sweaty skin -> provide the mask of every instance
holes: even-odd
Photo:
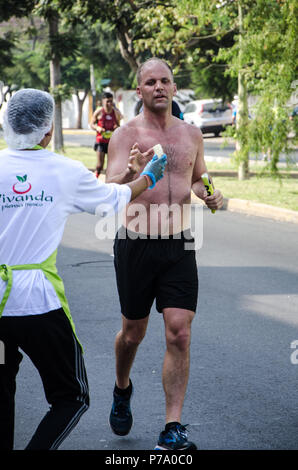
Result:
[[[208,207],[218,209],[222,206],[222,194],[216,190],[212,196],[207,197],[203,182],[200,177],[207,170],[204,160],[203,138],[200,130],[171,115],[171,102],[176,90],[170,71],[165,65],[154,62],[146,66],[141,75],[141,81],[137,89],[137,93],[143,101],[144,109],[139,115],[115,131],[110,142],[107,175],[107,182],[114,182],[123,183],[133,179],[141,172],[147,162],[139,158],[131,164],[134,171],[127,170],[128,158],[134,145],[142,154],[155,145],[159,143],[166,154],[168,162],[165,169],[164,177],[153,190],[146,191],[133,202],[128,205],[124,225],[136,232],[162,234],[167,227],[170,233],[178,233],[189,226],[189,218],[191,195],[191,190],[206,202]],[[172,207],[173,211],[165,211],[165,206]]]

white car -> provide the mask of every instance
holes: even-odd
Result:
[[[233,112],[231,104],[220,101],[222,100],[206,99],[204,100],[198,100],[189,102],[186,106],[184,112],[184,118],[185,122],[192,124],[200,128],[203,133],[214,133],[217,137],[223,129],[228,125],[232,125]]]

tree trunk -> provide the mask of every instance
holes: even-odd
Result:
[[[77,101],[78,105],[78,110],[76,128],[78,129],[82,129],[82,115],[83,105],[85,100],[88,93],[88,90],[85,90],[84,93],[82,100],[79,96],[79,92],[80,91],[76,90]]]
[[[132,71],[136,73],[139,65],[140,65],[139,61],[137,58],[134,53],[133,46],[133,42],[128,33],[124,25],[117,25],[116,34],[118,41],[120,52],[123,58],[129,65]]]
[[[52,142],[52,150],[57,151],[62,150],[64,146],[63,142],[62,123],[62,105],[61,98],[56,95],[55,98],[54,126]],[[50,64],[50,86],[54,95],[58,86],[61,82],[61,71],[60,60],[57,56],[54,48],[52,48]],[[58,32],[59,16],[57,12],[54,10],[48,19],[49,26],[50,44],[52,39],[57,38]]]
[[[94,69],[94,65],[92,64],[90,64],[90,85],[92,97],[92,112],[94,112],[96,108],[96,89],[95,80]]]
[[[236,152],[239,160],[238,173],[238,180],[249,179],[249,154],[247,137],[248,115],[247,87],[245,73],[243,69],[243,62],[242,58],[243,54],[243,35],[244,33],[242,13],[242,2],[239,0],[238,7],[239,29],[240,36],[239,41],[239,61],[238,84],[238,104],[236,124],[237,131]]]

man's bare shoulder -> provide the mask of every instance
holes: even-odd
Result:
[[[98,119],[99,117],[102,113],[103,108],[101,107],[100,107],[96,109],[95,110],[93,114],[93,118],[95,119]]]
[[[113,135],[120,136],[133,134],[133,133],[137,130],[135,129],[140,127],[140,121],[139,116],[137,116],[126,123],[117,128],[114,132]]]
[[[196,145],[197,145],[202,142],[203,142],[203,137],[200,128],[185,122],[185,121],[180,119],[173,116],[173,122],[172,120],[173,125],[171,129],[171,133],[174,133],[177,138],[179,134],[179,137],[185,139],[185,141],[192,142]]]
[[[197,126],[184,122],[186,121],[180,120],[181,124],[186,132],[193,138],[197,140],[198,138],[199,140],[203,139],[203,136],[201,131],[200,128],[196,127]]]
[[[111,138],[111,142],[120,142],[124,145],[124,141],[127,145],[131,145],[131,142],[135,143],[136,133],[137,127],[139,127],[138,122],[138,117],[134,118],[125,124],[121,125],[121,126],[116,128],[113,133]]]

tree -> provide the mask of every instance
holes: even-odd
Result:
[[[127,63],[123,59],[119,51],[117,41],[113,32],[107,24],[101,24],[100,22],[92,23],[86,20],[84,25],[80,24],[74,25],[74,31],[77,41],[77,54],[75,58],[65,58],[62,62],[62,81],[68,85],[73,91],[77,98],[79,112],[77,122],[77,128],[81,128],[81,117],[83,104],[91,86],[90,73],[90,67],[92,66],[94,73],[94,85],[96,93],[100,93],[102,89],[101,82],[106,79],[110,80],[109,86],[112,88],[126,87],[130,87],[132,80],[130,76],[130,69]],[[83,95],[80,94],[83,89]]]
[[[119,49],[123,59],[127,62],[132,72],[136,73],[138,67],[143,56],[135,50],[135,41],[141,33],[141,31],[144,26],[135,21],[136,16],[140,10],[158,6],[159,5],[167,5],[169,1],[155,0],[98,0],[95,2],[92,0],[86,0],[83,2],[80,0],[74,0],[70,2],[67,0],[60,0],[59,5],[72,16],[72,23],[84,23],[87,21],[94,23],[99,22],[109,25],[111,31],[113,31],[118,41]]]
[[[58,0],[42,0],[36,5],[35,12],[47,21],[49,30],[48,43],[46,56],[50,62],[50,90],[55,100],[54,126],[54,130],[52,142],[52,148],[54,152],[63,148],[62,117],[62,101],[70,96],[71,92],[70,87],[61,83],[61,61],[63,57],[75,57],[77,53],[77,41],[74,32],[66,29],[60,32],[59,27],[62,21],[62,16],[65,11]]]
[[[234,77],[226,77],[225,72],[227,66],[224,62],[219,63],[214,60],[220,48],[230,47],[234,44],[233,31],[227,31],[223,30],[221,35],[214,32],[212,26],[208,21],[202,21],[193,14],[189,14],[188,6],[182,13],[177,7],[179,3],[174,0],[158,6],[143,8],[136,15],[135,22],[139,25],[140,31],[135,40],[135,50],[139,53],[148,54],[164,58],[172,65],[176,77],[186,76],[186,85],[182,82],[180,86],[190,86],[194,88],[197,96],[202,99],[207,96],[220,98],[224,100],[231,99],[237,90],[237,86]]]
[[[247,92],[257,97],[257,103],[252,109],[249,121],[245,110],[246,119],[241,123],[241,114],[239,115],[240,121],[237,126],[235,137],[240,141],[245,136],[242,148],[257,152],[267,152],[270,156],[268,168],[272,173],[276,174],[278,170],[277,165],[281,151],[288,153],[290,125],[288,103],[294,90],[292,86],[297,75],[297,3],[293,0],[260,0],[256,2],[250,2],[246,0],[238,0],[238,6],[242,11],[242,30],[234,47],[229,51],[225,51],[223,55],[230,65],[230,73],[240,75],[242,79],[242,85],[247,88]],[[238,153],[239,168],[245,164],[245,151],[244,156]],[[244,100],[239,100],[240,105]]]
[[[6,101],[8,95],[12,93],[13,84],[10,85],[5,92],[3,90],[9,71],[14,65],[14,61],[12,57],[12,53],[17,37],[16,33],[8,30],[5,30],[0,38],[0,59],[1,79],[0,83],[1,95],[0,109],[2,106],[4,101]],[[25,0],[21,2],[16,2],[13,0],[0,0],[0,22],[8,21],[10,18],[15,17],[17,18],[25,16],[31,12],[37,0]]]
[[[0,0],[0,22],[7,21],[12,17],[23,17],[29,14],[33,9],[36,3],[36,0],[22,0],[22,2],[17,2],[14,0]]]
[[[286,105],[293,90],[291,87],[296,75],[297,53],[297,2],[293,0],[210,0],[173,0],[166,5],[149,10],[140,10],[136,16],[136,21],[143,23],[147,20],[143,29],[143,34],[135,48],[148,49],[154,54],[171,60],[174,66],[179,62],[188,64],[193,76],[200,73],[200,78],[216,64],[223,66],[225,78],[238,79],[238,103],[237,124],[234,134],[236,141],[236,159],[238,166],[238,173],[240,180],[249,176],[249,151],[264,146],[270,149],[272,157],[271,170],[276,171],[279,152],[286,149],[289,121],[286,117]],[[270,116],[270,123],[261,134],[255,124],[264,114],[264,106]],[[260,106],[255,107],[249,119],[247,99],[248,93],[258,95]],[[233,92],[233,85],[227,89]]]

